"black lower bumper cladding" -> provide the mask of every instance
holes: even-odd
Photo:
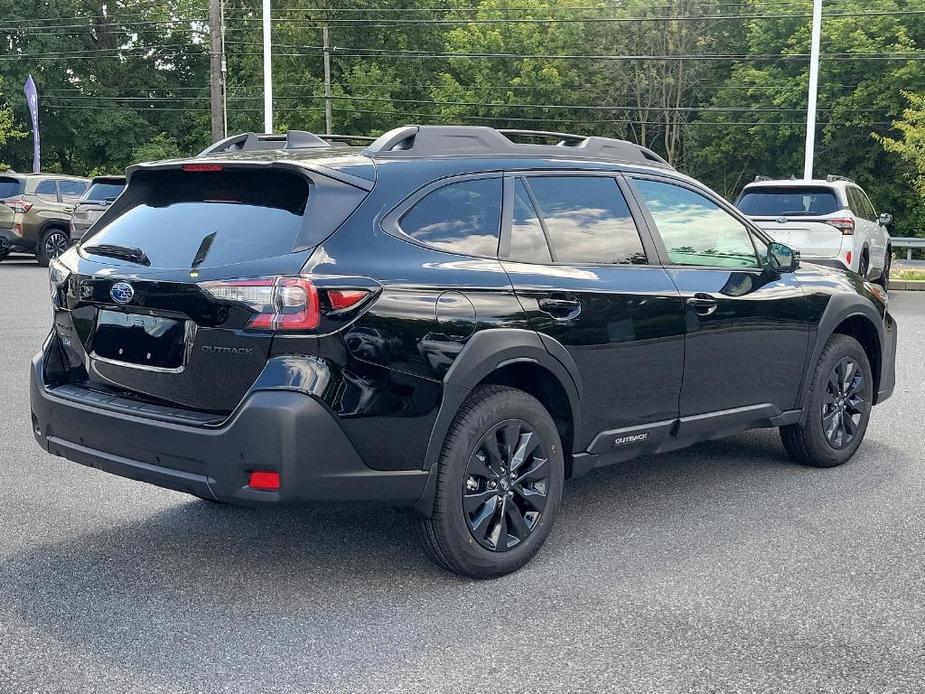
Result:
[[[426,490],[428,473],[420,470],[378,471],[365,466],[334,416],[321,402],[306,394],[290,390],[260,390],[249,393],[233,414],[218,425],[201,425],[179,418],[139,416],[137,406],[128,404],[121,412],[117,397],[102,405],[98,394],[87,391],[87,397],[79,397],[80,389],[46,386],[42,353],[32,359],[31,404],[34,435],[39,445],[49,453],[114,474],[211,499],[249,505],[311,504],[317,502],[365,502],[412,506]],[[278,471],[282,485],[275,492],[248,487],[250,471]]]

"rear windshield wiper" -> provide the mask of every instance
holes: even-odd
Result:
[[[127,260],[146,266],[150,266],[150,261],[146,254],[141,249],[133,247],[127,247],[109,244],[99,244],[101,245],[85,246],[83,250],[93,254]]]

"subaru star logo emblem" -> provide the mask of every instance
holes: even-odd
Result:
[[[128,282],[117,282],[110,288],[110,295],[114,302],[122,305],[127,304],[134,298],[134,289]]]
[[[776,219],[776,222],[780,224],[784,224],[788,222],[789,221],[787,217],[781,216]]]

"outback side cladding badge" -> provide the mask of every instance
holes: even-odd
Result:
[[[634,443],[638,443],[647,440],[649,435],[647,431],[639,434],[629,435],[616,438],[613,444],[615,447]]]
[[[135,293],[133,287],[127,282],[120,281],[113,284],[110,290],[110,296],[114,302],[121,305],[125,305],[131,302]]]

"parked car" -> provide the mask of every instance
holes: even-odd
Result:
[[[735,205],[773,238],[799,251],[805,259],[815,263],[846,268],[887,288],[892,252],[887,226],[892,222],[892,215],[885,213],[877,214],[866,193],[852,180],[837,176],[829,176],[823,180],[774,180],[761,177],[745,186]]]
[[[75,205],[70,224],[70,237],[72,243],[78,241],[90,227],[98,219],[108,206],[112,204],[125,188],[126,180],[124,176],[98,176],[91,179],[89,187]]]
[[[35,438],[48,452],[113,473],[216,501],[269,506],[339,501],[349,509],[374,502],[414,508],[425,548],[436,562],[463,575],[485,578],[515,571],[533,557],[552,529],[565,480],[605,465],[759,427],[779,427],[786,451],[801,463],[828,468],[848,461],[864,439],[872,408],[893,393],[896,328],[884,290],[852,274],[804,262],[717,195],[643,147],[608,138],[449,126],[406,126],[387,133],[362,150],[307,135],[236,137],[197,158],[132,166],[126,189],[80,242],[51,264],[53,330],[31,366],[31,409]]]
[[[74,205],[87,189],[89,181],[83,178],[48,174],[25,174],[6,172],[0,174],[0,260],[13,252],[34,254],[40,264],[47,266],[50,260],[60,255],[70,244],[69,226]]]

